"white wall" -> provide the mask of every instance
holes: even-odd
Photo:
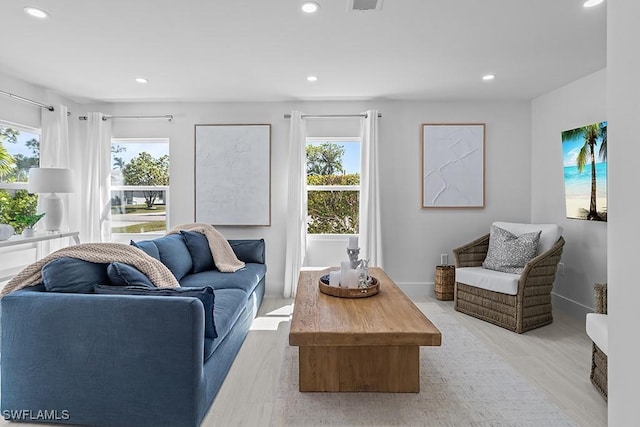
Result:
[[[607,223],[586,221],[566,218],[561,131],[567,130],[607,120],[606,101],[606,69],[585,77],[536,99],[532,100],[532,222],[547,223],[557,223],[563,227],[566,243],[561,261],[565,264],[565,276],[558,274],[554,286],[554,305],[582,317],[593,309],[593,284],[607,281]]]
[[[358,113],[374,107],[383,113],[380,123],[382,206],[385,268],[398,283],[419,285],[424,292],[430,291],[426,283],[433,282],[435,264],[439,264],[441,253],[450,253],[453,248],[487,232],[493,220],[529,221],[531,208],[530,107],[528,102],[407,102],[382,101],[374,102],[240,103],[204,103],[106,104],[85,106],[85,111],[97,111],[121,115],[174,114],[174,121],[113,121],[113,137],[169,137],[171,141],[171,198],[170,215],[172,224],[194,221],[194,178],[193,174],[194,124],[221,123],[235,124],[268,123],[272,124],[272,227],[219,227],[228,238],[265,238],[267,245],[267,293],[280,294],[283,288],[285,244],[286,167],[289,121],[282,116],[294,109],[313,114],[339,114]],[[486,209],[420,209],[420,126],[422,122],[439,123],[487,122],[486,147]],[[359,128],[355,122],[341,121],[333,123],[316,121],[308,124],[313,135],[353,136],[348,134]]]
[[[608,100],[608,138],[611,142],[608,152],[611,169],[609,173],[609,230],[608,243],[609,257],[608,261],[609,281],[609,402],[608,422],[610,426],[637,425],[640,414],[637,395],[640,382],[640,346],[638,342],[637,326],[640,322],[639,317],[640,285],[636,268],[638,264],[637,247],[640,236],[638,213],[640,209],[637,170],[637,164],[640,157],[640,137],[638,131],[640,120],[640,54],[637,47],[640,36],[640,28],[637,23],[640,12],[640,1],[610,1],[607,5],[608,20],[607,24]]]

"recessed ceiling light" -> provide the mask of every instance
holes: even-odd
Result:
[[[313,75],[311,75],[307,77],[307,80],[310,82],[316,82],[318,79],[318,77]]]
[[[483,80],[488,81],[495,79],[495,75],[491,74],[487,74],[482,77]]]
[[[588,8],[593,7],[602,3],[605,0],[587,0],[583,5],[583,7]]]
[[[149,81],[145,78],[139,77],[134,80],[138,83],[139,83],[143,84],[148,82]]]
[[[320,7],[318,3],[314,2],[304,2],[301,7],[302,11],[308,14],[312,14],[317,12],[318,11]]]
[[[50,15],[45,11],[44,10],[33,7],[25,7],[24,9],[25,13],[29,14],[31,16],[36,18],[43,19],[48,18]]]

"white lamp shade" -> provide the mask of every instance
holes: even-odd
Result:
[[[56,168],[31,168],[29,173],[28,186],[28,191],[31,193],[70,193],[74,191],[73,173],[70,169]]]

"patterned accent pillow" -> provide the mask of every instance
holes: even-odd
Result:
[[[536,256],[541,231],[522,234],[518,236],[493,224],[490,231],[490,236],[488,252],[483,264],[483,268],[509,273],[520,274],[523,272],[525,264]]]

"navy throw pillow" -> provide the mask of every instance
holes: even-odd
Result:
[[[148,255],[160,261],[160,256],[158,248],[153,241],[147,240],[145,241],[135,242],[131,239],[130,245],[142,250]]]
[[[204,271],[215,270],[215,265],[210,249],[208,240],[204,234],[192,231],[180,230],[181,233],[185,241],[193,262],[193,273],[198,273]]]
[[[248,263],[256,263],[265,264],[264,239],[259,239],[257,240],[229,240],[229,244],[239,260]]]
[[[215,296],[214,291],[211,287],[191,288],[172,288],[168,289],[162,288],[150,288],[139,286],[114,286],[96,285],[93,287],[95,294],[127,295],[150,296],[185,297],[194,297],[199,299],[203,303],[205,314],[205,337],[210,338],[217,338],[218,335],[216,330],[214,318],[214,310]]]
[[[142,286],[150,288],[154,288],[155,286],[147,276],[136,268],[128,264],[117,262],[113,262],[107,266],[107,274],[112,285],[121,286]]]
[[[104,284],[109,283],[109,278],[107,272],[107,268],[108,264],[94,263],[74,258],[67,257],[63,257],[51,261],[44,266],[41,271],[44,285],[46,290],[52,292],[83,293],[92,293],[95,283]]]

